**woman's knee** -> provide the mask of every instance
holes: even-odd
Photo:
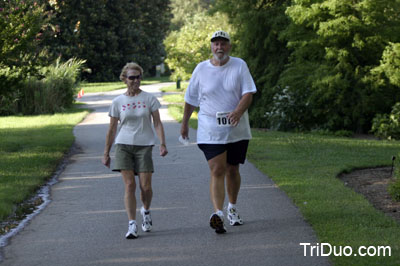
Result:
[[[152,184],[151,180],[152,174],[150,173],[145,173],[140,175],[140,189],[144,192],[151,192],[152,190]]]

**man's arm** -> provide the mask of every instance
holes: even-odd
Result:
[[[228,116],[228,120],[229,118],[232,126],[237,126],[239,122],[241,117],[244,113],[250,106],[252,102],[253,97],[253,93],[248,93],[244,95],[243,95],[238,105],[235,110],[231,112]]]

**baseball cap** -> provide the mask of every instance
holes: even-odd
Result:
[[[220,30],[215,32],[214,32],[211,38],[211,42],[215,41],[214,40],[214,39],[219,38],[223,38],[228,40],[229,41],[230,41],[230,37],[228,33],[224,31]]]

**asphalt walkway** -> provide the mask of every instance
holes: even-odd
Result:
[[[227,224],[227,234],[217,235],[209,226],[209,217],[212,211],[212,207],[209,197],[209,175],[207,163],[201,152],[194,143],[184,146],[178,142],[180,125],[168,116],[165,104],[160,111],[166,134],[169,153],[165,158],[158,156],[158,146],[154,150],[155,172],[153,176],[153,187],[154,195],[152,205],[153,231],[146,234],[139,229],[139,239],[129,240],[124,238],[128,223],[123,202],[124,189],[122,179],[118,173],[112,172],[101,164],[105,137],[109,120],[107,113],[112,99],[124,91],[87,94],[80,100],[96,110],[81,123],[74,128],[78,152],[71,157],[70,161],[51,190],[51,203],[2,249],[4,258],[0,265],[28,266],[129,265],[183,265],[187,266],[204,265],[244,265],[248,266],[259,265],[307,265],[330,265],[326,257],[304,255],[304,250],[300,243],[316,243],[315,233],[285,194],[279,190],[269,178],[260,172],[249,161],[241,167],[242,187],[239,197],[238,208],[245,223],[243,226],[232,227]],[[160,97],[159,85],[149,85],[140,87]],[[191,141],[195,140],[195,130],[191,130],[190,137]]]

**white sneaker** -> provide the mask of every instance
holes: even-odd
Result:
[[[126,238],[129,239],[134,239],[138,237],[138,231],[136,222],[133,222],[129,224],[128,233],[127,231]]]
[[[210,227],[214,229],[217,234],[221,234],[226,232],[226,229],[224,225],[224,219],[223,215],[219,214],[216,212],[217,213],[213,213],[210,218]]]
[[[150,212],[148,209],[147,211],[142,207],[140,211],[140,212],[142,216],[142,230],[145,232],[150,232],[152,228],[152,221]]]
[[[237,208],[229,208],[228,206],[227,211],[227,216],[231,226],[243,225],[243,221],[240,217],[236,209]]]

